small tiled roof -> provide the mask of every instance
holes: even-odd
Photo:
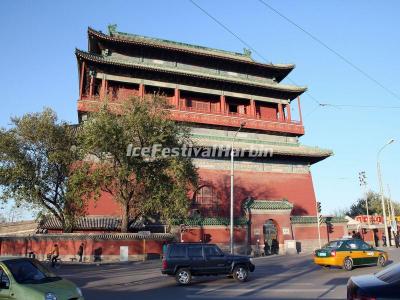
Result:
[[[256,210],[290,210],[293,208],[293,204],[286,200],[253,200],[255,201],[250,201],[246,208],[248,208]]]
[[[292,216],[291,219],[291,223],[294,224],[316,224],[317,222],[317,217],[315,216]],[[348,221],[346,218],[342,217],[326,217],[326,216],[321,219],[323,219],[323,223],[347,223]]]
[[[3,240],[19,241],[22,239],[26,240],[26,239],[38,241],[45,240],[53,241],[72,240],[76,240],[80,241],[85,240],[92,240],[96,241],[109,240],[121,240],[125,241],[134,240],[144,240],[142,239],[151,240],[174,240],[174,235],[167,233],[152,233],[148,234],[140,233],[101,233],[97,234],[89,233],[64,233],[62,234],[37,234],[33,235],[29,234],[19,236],[15,235],[9,236],[0,236],[0,241]]]
[[[185,221],[180,222],[176,220],[176,221],[172,222],[176,225],[182,224],[186,225],[190,227],[209,226],[229,226],[230,224],[230,220],[229,218],[217,217],[209,217],[211,218],[203,217],[199,217],[197,218],[191,218]],[[234,220],[234,224],[237,225],[246,225],[247,223],[248,222],[246,218],[235,218]]]
[[[219,81],[231,82],[236,84],[240,83],[241,84],[252,86],[267,88],[274,90],[285,92],[295,93],[292,98],[294,98],[308,89],[306,87],[302,87],[284,84],[272,83],[266,81],[260,80],[237,78],[225,76],[204,71],[183,69],[175,66],[175,67],[154,64],[147,62],[139,62],[115,58],[92,53],[76,49],[76,54],[77,58],[85,59],[89,61],[111,65],[125,67],[140,69],[153,70],[160,72],[191,76],[197,78],[202,78]]]
[[[121,220],[119,217],[105,216],[86,216],[77,219],[74,226],[73,230],[101,230],[116,231],[120,230],[121,226]],[[47,217],[41,221],[39,225],[39,229],[57,230],[61,230],[62,228],[61,222],[55,217]],[[130,226],[131,229],[136,228],[140,228],[142,224],[138,224],[137,222]]]

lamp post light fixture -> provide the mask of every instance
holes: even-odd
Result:
[[[231,185],[230,194],[230,253],[234,255],[234,157],[235,153],[234,148],[234,143],[236,138],[238,134],[241,130],[246,124],[244,121],[243,123],[241,123],[239,128],[235,133],[232,139],[231,154],[231,168],[230,181]]]
[[[382,146],[378,152],[377,157],[377,171],[380,189],[380,193],[383,216],[385,233],[387,244],[385,245],[388,245],[389,239],[389,234],[388,230],[386,213],[384,197],[384,193],[382,177],[380,160],[380,156],[381,152],[389,145],[391,144],[396,140],[392,139],[391,139],[383,146]]]

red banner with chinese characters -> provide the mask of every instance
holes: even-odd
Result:
[[[383,218],[382,216],[374,215],[370,215],[369,218],[369,223],[372,224],[382,224],[383,222]],[[355,220],[358,221],[358,222],[368,224],[368,216],[366,215],[358,215],[360,216],[356,216]]]

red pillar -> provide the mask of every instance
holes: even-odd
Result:
[[[282,103],[278,103],[278,107],[279,119],[277,120],[281,121],[284,121],[284,116]]]
[[[298,106],[299,112],[300,123],[303,124],[302,115],[300,100],[300,96],[297,97],[298,102]]]
[[[287,104],[286,107],[287,118],[287,122],[291,122],[291,113],[290,104]]]
[[[145,94],[145,88],[144,84],[140,84],[139,87],[139,96],[143,98]]]
[[[250,99],[250,114],[252,117],[256,117],[256,110],[255,101],[254,99]]]
[[[79,97],[81,100],[83,93],[83,82],[85,70],[85,61],[83,61],[81,66],[81,70],[80,85],[80,93]]]
[[[175,107],[179,109],[180,107],[180,90],[177,88],[175,88],[174,97],[174,103]]]
[[[105,87],[106,83],[105,82],[105,78],[103,77],[101,85],[100,95],[100,99],[105,99]]]
[[[107,96],[108,98],[108,80],[105,80],[104,94],[106,98]]]
[[[91,75],[90,82],[89,93],[89,97],[92,98],[93,94],[93,87],[94,81],[94,77],[95,76]]]
[[[226,112],[226,100],[224,95],[221,95],[220,98],[220,107],[221,113],[225,114]]]

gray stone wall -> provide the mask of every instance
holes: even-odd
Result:
[[[298,137],[290,136],[279,135],[275,135],[263,133],[259,133],[242,131],[237,134],[237,139],[246,139],[253,140],[261,142],[267,142],[289,144],[294,144],[294,146],[299,145]],[[195,135],[202,135],[215,136],[225,138],[231,138],[235,135],[235,130],[224,130],[220,129],[206,128],[198,126],[192,126],[191,129],[191,133]]]
[[[271,162],[271,158],[266,160],[270,162],[264,162],[262,161],[258,162],[249,160],[247,161],[239,160],[235,160],[235,170],[247,171],[264,172],[289,173],[293,173],[302,174],[309,173],[309,166],[304,164],[293,164],[286,162]],[[194,158],[193,160],[196,167],[207,169],[222,170],[230,170],[231,167],[229,158],[222,160],[218,159],[202,158]]]

